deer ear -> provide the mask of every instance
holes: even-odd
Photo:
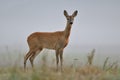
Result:
[[[64,14],[67,18],[68,14],[66,10],[65,11],[64,9]]]
[[[72,15],[73,17],[77,16],[78,11],[76,10]]]

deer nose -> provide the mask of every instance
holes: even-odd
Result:
[[[70,22],[70,24],[73,24],[73,22]]]

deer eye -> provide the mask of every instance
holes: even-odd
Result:
[[[68,17],[67,20],[70,20]]]

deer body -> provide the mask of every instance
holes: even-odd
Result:
[[[69,36],[71,31],[71,29],[73,22],[74,18],[77,14],[77,11],[76,11],[70,16],[68,15],[66,11],[64,11],[64,15],[66,16],[67,20],[67,22],[65,30],[61,31],[51,32],[37,32],[33,33],[29,36],[27,40],[29,47],[30,50],[29,51],[26,55],[24,59],[24,68],[26,68],[26,62],[28,58],[29,58],[29,59],[33,68],[33,65],[34,67],[33,62],[34,58],[40,53],[40,50],[41,52],[43,48],[52,49],[56,51],[56,57],[57,69],[58,71],[58,67],[59,59],[60,57],[61,65],[61,71],[62,69],[63,55],[63,51],[64,49],[67,45],[69,40]]]
[[[31,49],[35,47],[43,48],[52,49],[56,50],[60,48],[64,48],[65,46],[65,44],[66,46],[68,42],[68,38],[64,38],[66,37],[62,35],[64,35],[64,31],[60,31],[56,32],[36,32],[32,34],[29,36],[27,42],[28,40],[28,44]]]

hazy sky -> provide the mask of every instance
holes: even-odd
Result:
[[[64,30],[66,24],[66,20],[63,14],[63,10],[67,10],[69,14],[71,14],[76,10],[78,10],[78,14],[75,19],[72,29],[72,30],[70,38],[70,43],[68,44],[87,45],[116,45],[120,46],[120,0],[0,0],[0,46],[7,45],[25,44],[27,47],[26,43],[27,44],[26,40],[27,36],[33,32],[38,31],[43,32],[45,31],[46,32],[50,31],[51,32],[55,31]]]

